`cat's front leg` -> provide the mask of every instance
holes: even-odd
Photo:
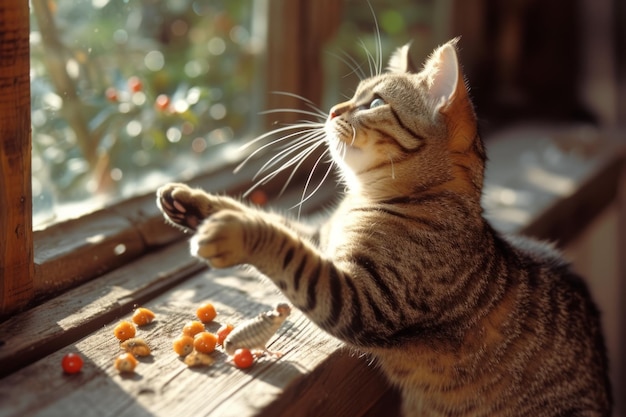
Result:
[[[258,241],[259,217],[251,210],[240,211],[232,210],[221,210],[203,221],[190,241],[191,255],[207,260],[214,268],[225,268],[241,264],[251,263],[254,242]]]

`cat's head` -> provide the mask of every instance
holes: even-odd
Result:
[[[399,48],[390,59],[388,72],[361,81],[352,99],[334,106],[329,113],[325,128],[333,158],[341,168],[349,188],[372,198],[388,198],[401,194],[405,195],[438,187],[477,196],[481,193],[485,158],[484,149],[477,131],[476,119],[458,60],[455,39],[436,49],[419,71],[413,66],[409,57],[409,45]]]

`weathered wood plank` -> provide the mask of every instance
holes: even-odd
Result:
[[[137,333],[153,347],[154,355],[146,360],[142,360],[135,375],[128,377],[118,375],[113,368],[113,360],[119,352],[118,344],[111,333],[117,319],[72,345],[55,352],[0,381],[0,402],[4,403],[0,416],[61,415],[79,410],[84,415],[119,416],[153,415],[157,416],[188,415],[242,416],[249,415],[275,415],[262,411],[280,397],[280,405],[273,409],[286,416],[311,415],[319,406],[342,415],[352,408],[363,411],[379,398],[383,391],[384,383],[373,367],[368,367],[366,360],[342,351],[342,343],[322,332],[297,311],[292,314],[270,343],[270,348],[284,354],[280,359],[263,358],[248,371],[241,371],[225,361],[226,354],[215,352],[216,363],[209,368],[188,369],[172,350],[171,343],[178,336],[185,322],[194,318],[195,308],[205,300],[213,301],[218,311],[216,322],[206,326],[214,332],[222,322],[237,322],[271,308],[274,303],[284,300],[272,284],[256,278],[256,274],[236,270],[203,272],[155,299],[144,304],[157,314],[157,321]],[[80,375],[71,376],[63,375],[59,366],[62,356],[69,351],[79,351],[87,361]],[[346,403],[345,396],[333,396],[336,389],[359,392],[351,402]]]
[[[114,318],[131,310],[136,303],[141,303],[161,293],[196,271],[206,267],[188,256],[187,242],[184,242],[150,254],[133,264],[114,271],[27,311],[14,316],[0,324],[0,377],[5,375],[88,334]]]
[[[0,316],[24,307],[33,298],[33,244],[32,231],[31,168],[30,86],[29,67],[29,16],[28,1],[3,1],[0,10],[0,20],[2,28],[0,32],[0,234],[0,312]]]
[[[368,363],[368,358],[359,356],[357,352],[350,352],[346,349],[341,349],[336,351],[320,364],[310,373],[294,382],[281,393],[280,401],[275,401],[260,413],[257,417],[278,417],[305,416],[309,417],[326,416],[346,416],[357,417],[366,413],[390,388],[385,376],[379,370],[374,363]],[[240,397],[245,397],[245,393],[236,393]],[[385,416],[394,417],[394,415],[386,412]]]
[[[51,294],[55,294],[101,275],[136,258],[145,252],[145,245],[139,233],[128,220],[107,211],[100,211],[87,218],[78,219],[71,223],[60,223],[35,233],[35,295],[40,298]]]

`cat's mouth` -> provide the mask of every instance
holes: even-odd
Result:
[[[341,142],[347,148],[360,150],[360,147],[356,143],[356,132],[352,126],[347,123],[340,120],[335,121],[330,118],[326,124],[326,133],[328,138],[335,142],[338,147]]]
[[[362,148],[357,145],[354,137],[348,137],[335,130],[327,134],[331,148],[335,148],[340,154],[346,155],[347,153],[362,152]]]

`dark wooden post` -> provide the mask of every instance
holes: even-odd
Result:
[[[324,45],[336,32],[341,20],[341,1],[333,0],[271,0],[269,4],[269,37],[267,41],[267,59],[268,67],[267,82],[268,90],[296,94],[312,102],[317,106],[321,104],[323,92],[323,79],[322,56]],[[267,98],[266,109],[284,108],[310,110],[304,101],[284,95],[271,95]],[[282,123],[303,119],[302,115],[293,113],[279,116]]]
[[[33,298],[33,252],[31,178],[31,145],[29,57],[29,17],[28,0],[0,0],[0,316],[4,316],[26,305]]]

